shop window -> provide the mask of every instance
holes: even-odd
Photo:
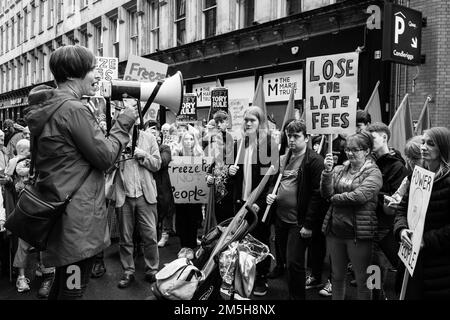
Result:
[[[216,0],[204,0],[203,13],[204,13],[205,23],[205,36],[206,38],[210,37],[215,36],[216,32],[216,13],[217,5]]]
[[[176,37],[177,45],[181,45],[185,43],[186,41],[186,13],[185,8],[186,10],[186,1],[184,0],[176,0],[176,4],[175,8],[176,10],[175,15],[176,33]]]

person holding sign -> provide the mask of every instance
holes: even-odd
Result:
[[[433,186],[427,186],[425,179],[422,184],[424,188],[432,187],[431,194],[425,218],[421,247],[413,276],[408,282],[405,299],[450,299],[450,293],[450,130],[444,127],[436,127],[425,131],[422,138],[421,151],[425,169],[435,173]],[[407,217],[409,196],[409,192],[407,192],[400,203],[397,212],[394,228],[395,237],[407,246],[412,247],[412,226],[409,226]]]
[[[230,166],[229,171],[234,187],[234,200],[237,210],[244,205],[251,193],[259,184],[272,164],[278,172],[279,160],[278,146],[268,133],[266,129],[266,116],[260,107],[256,106],[252,106],[247,108],[244,114],[243,131],[243,139],[239,140],[235,145],[236,163]],[[264,296],[268,291],[267,276],[270,266],[270,259],[265,259],[257,265],[257,274],[253,294],[257,296]],[[252,233],[253,236],[268,246],[270,241],[270,226],[260,221]],[[266,185],[260,196],[253,205],[253,210],[259,214],[259,218],[261,219],[265,210],[266,204],[266,198],[268,191],[268,185]]]
[[[372,296],[366,284],[367,276],[367,267],[371,264],[373,243],[377,229],[377,222],[376,211],[378,200],[378,193],[382,185],[382,174],[370,156],[373,148],[373,140],[371,135],[365,131],[348,136],[345,149],[349,161],[333,168],[333,153],[328,153],[324,162],[325,168],[322,173],[320,187],[322,197],[329,201],[330,206],[323,223],[322,230],[326,236],[327,246],[331,256],[332,282],[333,291],[332,296],[333,300],[343,300],[345,296],[345,278],[347,265],[350,260],[353,266],[357,283],[357,295],[359,300],[369,300]]]
[[[275,222],[276,243],[279,247],[277,252],[281,253],[287,266],[287,279],[289,291],[289,298],[295,300],[305,300],[305,251],[312,243],[312,235],[316,232],[320,233],[320,226],[326,211],[319,191],[320,179],[323,168],[323,158],[307,146],[309,139],[306,132],[306,126],[303,121],[296,120],[288,124],[285,131],[289,142],[289,151],[287,155],[282,156],[280,162],[285,166],[279,170],[282,174],[280,186],[276,195],[268,194],[266,200],[268,205],[276,204],[275,211],[276,215]],[[316,279],[320,282],[321,274],[321,269],[319,274],[315,274]],[[273,190],[275,181],[271,185]]]
[[[180,244],[182,248],[188,248],[195,249],[197,246],[197,231],[203,218],[202,213],[202,204],[198,203],[183,203],[181,204],[175,204],[176,216],[176,232],[180,239]],[[176,156],[203,157],[204,155],[197,137],[194,133],[187,131],[181,136],[180,146],[173,151],[172,155]]]

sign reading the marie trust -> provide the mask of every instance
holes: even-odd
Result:
[[[348,53],[308,58],[306,62],[306,121],[308,133],[317,134],[349,134],[354,133],[356,126],[356,122],[358,71],[358,62],[359,58],[358,53],[354,52]]]

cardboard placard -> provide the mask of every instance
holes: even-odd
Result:
[[[197,95],[194,93],[185,93],[183,97],[183,100],[182,105],[178,114],[176,118],[177,122],[192,123],[196,123],[197,121]]]

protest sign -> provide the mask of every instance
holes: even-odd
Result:
[[[185,93],[183,97],[183,100],[181,108],[176,118],[177,122],[194,123],[197,121],[197,95],[194,93]]]
[[[308,132],[312,134],[351,134],[355,132],[356,126],[356,122],[358,71],[358,53],[354,52],[309,58],[306,61],[306,121]]]
[[[264,74],[264,85],[265,101],[268,102],[284,101],[288,101],[290,96],[291,90],[294,90],[294,96],[296,100],[302,100],[302,79],[303,77],[302,70],[293,70],[295,71],[280,72],[269,74]]]
[[[412,175],[410,185],[408,207],[407,215],[408,227],[412,232],[412,248],[407,247],[402,241],[398,254],[398,255],[407,268],[411,276],[413,276],[419,253],[422,240],[425,219],[429,201],[433,185],[435,174],[418,166],[416,166]]]
[[[229,109],[231,116],[232,126],[231,133],[233,137],[235,140],[239,140],[241,138],[243,123],[244,114],[249,105],[248,99],[244,98],[245,99],[230,99],[229,104]]]
[[[173,156],[168,168],[175,203],[208,203],[209,189],[205,179],[208,168],[212,161],[212,158],[207,157]]]
[[[118,79],[118,58],[112,57],[106,57],[96,56],[96,62],[95,75],[100,78],[100,82],[98,87],[96,88],[96,92],[94,96],[102,96],[100,92],[101,83],[107,81]]]
[[[226,88],[220,88],[216,87],[211,90],[211,106],[209,115],[209,119],[212,119],[213,115],[218,111],[221,110],[227,113],[228,113],[228,89]]]
[[[198,107],[210,107],[211,105],[211,89],[215,87],[217,83],[213,82],[209,82],[207,83],[193,84],[192,88],[192,92],[196,93],[197,95],[197,103]]]

